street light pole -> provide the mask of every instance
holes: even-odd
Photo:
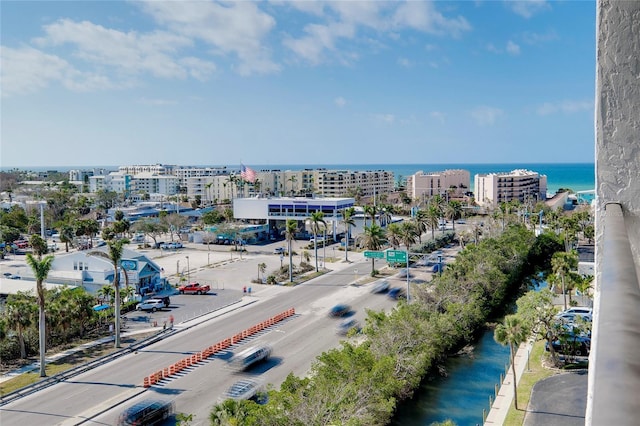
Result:
[[[188,283],[192,282],[190,280],[190,269],[189,260],[189,256],[186,256],[187,264],[187,269]]]

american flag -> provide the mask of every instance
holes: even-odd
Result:
[[[246,181],[251,183],[255,182],[255,181],[257,177],[256,171],[242,164],[240,169],[241,171],[241,177]]]

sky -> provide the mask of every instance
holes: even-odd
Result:
[[[594,162],[595,37],[596,1],[268,1],[0,1],[0,31],[0,167],[112,166],[138,164],[204,165],[371,164],[528,163]]]

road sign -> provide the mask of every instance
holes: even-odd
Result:
[[[402,263],[406,263],[407,261],[407,255],[405,251],[397,250],[387,250],[386,253],[386,258],[388,262]]]
[[[367,258],[383,259],[385,256],[384,252],[378,251],[364,251],[364,257]]]

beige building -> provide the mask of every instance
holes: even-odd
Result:
[[[534,202],[546,200],[547,183],[547,177],[536,172],[521,169],[519,170],[514,170],[508,173],[501,173],[479,174],[475,175],[475,185],[474,192],[476,203],[481,206],[496,206],[501,203],[516,200],[524,203],[529,201]]]
[[[457,169],[455,170],[447,170],[440,172],[435,172],[425,173],[421,171],[407,177],[407,195],[412,199],[419,200],[436,195],[448,195],[460,197],[470,190],[470,172],[466,170]]]

